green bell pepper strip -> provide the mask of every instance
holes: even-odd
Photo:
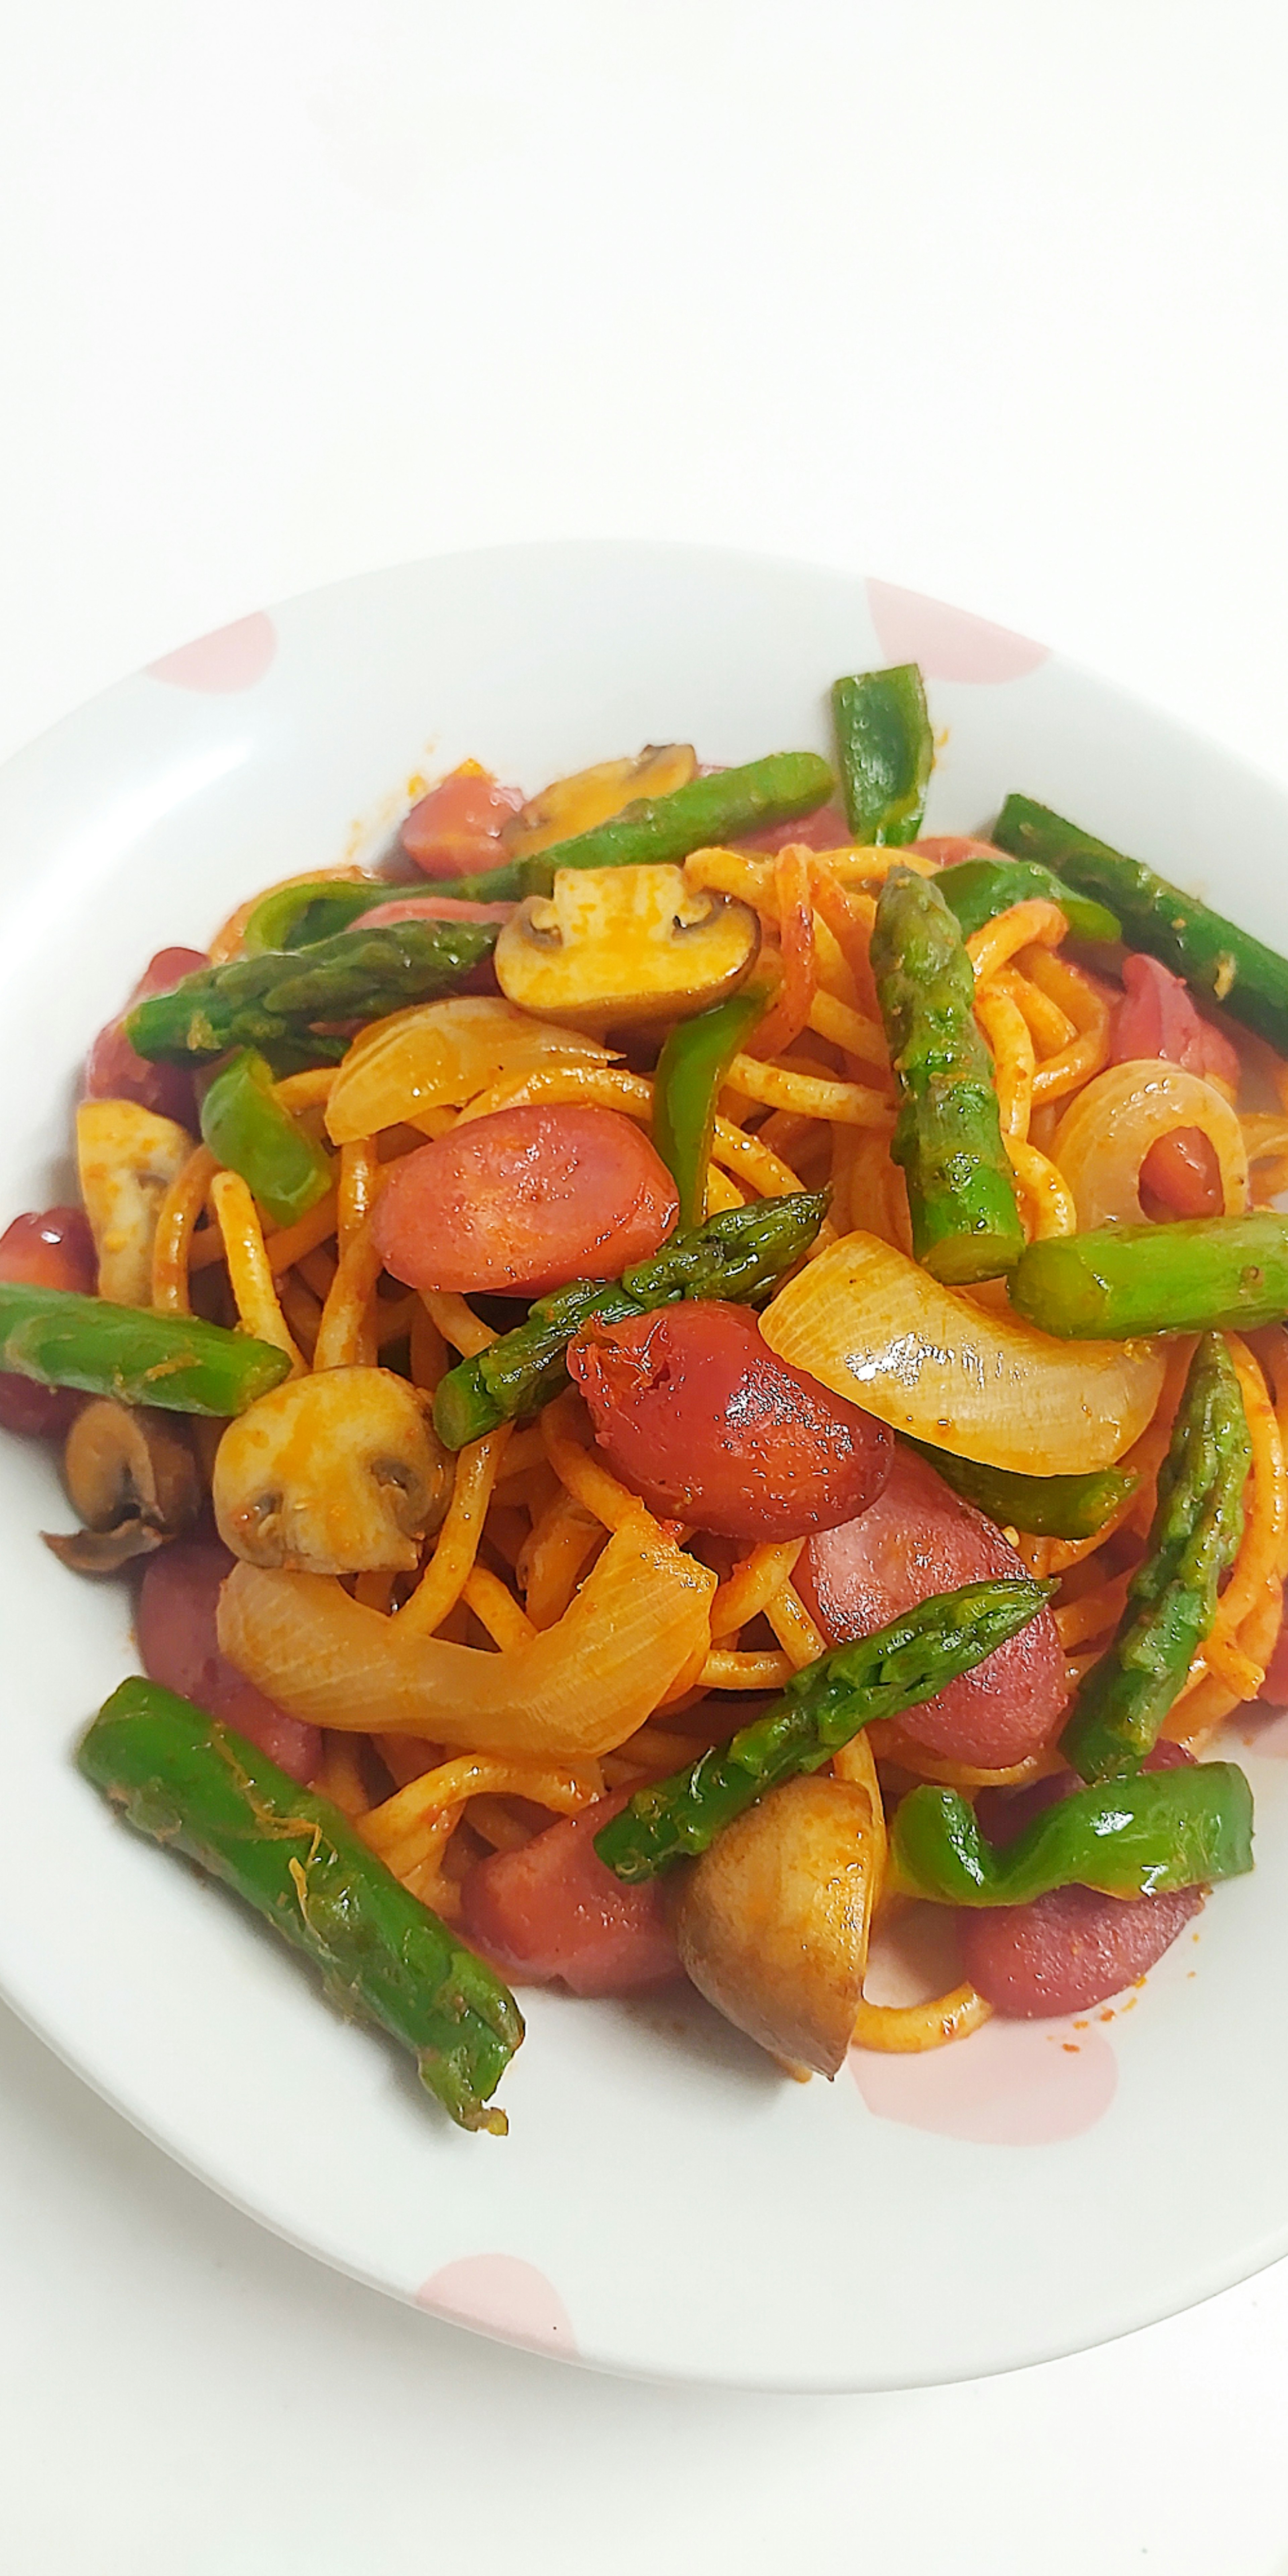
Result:
[[[496,945],[497,926],[453,920],[412,920],[363,930],[360,925],[296,952],[272,952],[197,971],[170,992],[145,999],[126,1017],[126,1034],[138,1053],[149,1060],[190,1064],[208,1061],[241,1044],[261,1051],[277,1074],[305,1065],[339,1062],[351,1041],[326,1024],[363,1024],[408,1005],[455,991]]]
[[[794,1675],[782,1696],[762,1717],[703,1755],[691,1768],[638,1791],[595,1838],[595,1852],[626,1883],[638,1883],[681,1860],[702,1854],[721,1830],[776,1784],[794,1775],[815,1771],[863,1727],[929,1699],[1023,1628],[1044,1605],[1055,1585],[1030,1578],[999,1578],[931,1597],[867,1637],[837,1647]]]
[[[842,787],[850,829],[861,845],[902,845],[918,837],[934,756],[934,746],[921,672],[914,663],[839,678],[832,688],[832,709]]]
[[[1139,1485],[1137,1474],[1116,1468],[1055,1476],[1029,1475],[977,1463],[904,1435],[905,1445],[917,1452],[950,1488],[1004,1528],[1009,1526],[1028,1534],[1077,1542],[1095,1535],[1122,1507]]]
[[[1116,942],[1122,938],[1121,926],[1115,915],[1102,904],[1072,891],[1053,871],[1039,863],[979,856],[948,865],[933,880],[956,916],[966,937],[970,937],[990,920],[1019,903],[1037,898],[1053,901],[1063,910],[1072,936],[1083,941]]]
[[[1252,1868],[1252,1794],[1244,1773],[1234,1763],[1214,1762],[1085,1787],[1045,1809],[1006,1846],[997,1850],[985,1840],[969,1800],[951,1789],[923,1783],[906,1795],[894,1816],[890,1841],[891,1885],[897,1892],[956,1907],[1022,1906],[1058,1888],[1076,1884],[1125,1900],[1244,1874]]]
[[[436,884],[435,892],[469,900],[512,900],[551,893],[556,870],[677,862],[697,848],[720,844],[811,812],[829,799],[835,783],[828,763],[813,752],[786,752],[695,779],[659,798],[635,800],[614,817],[568,840],[499,867]]]
[[[684,1297],[750,1302],[779,1279],[809,1247],[826,1215],[827,1193],[796,1193],[719,1212],[693,1231],[674,1234],[649,1260],[633,1266],[618,1282],[577,1281],[535,1301],[524,1324],[499,1338],[476,1357],[459,1363],[441,1379],[434,1398],[434,1425],[443,1444],[454,1452],[506,1420],[538,1411],[567,1385],[565,1354],[569,1343],[591,1318],[607,1323],[622,1321]]]
[[[880,891],[871,941],[872,968],[901,1103],[889,1151],[905,1172],[915,1258],[937,1279],[954,1287],[993,1277],[1013,1267],[1024,1247],[1024,1236],[1001,1129],[991,1056],[974,1018],[974,974],[960,926],[933,880],[896,866]]]
[[[654,1073],[653,1143],[678,1185],[680,1228],[697,1227],[703,1220],[707,1171],[713,1139],[718,1099],[732,1061],[767,1008],[772,995],[766,986],[736,993],[708,1010],[676,1024],[663,1045]]]
[[[1123,937],[1131,946],[1157,957],[1197,992],[1222,1004],[1234,1017],[1282,1051],[1288,1050],[1288,960],[1198,899],[1183,892],[1142,863],[1129,859],[1032,799],[1013,793],[1007,800],[990,837],[1006,851],[1052,864],[1076,890],[1106,904],[1120,919]]]
[[[322,878],[280,888],[264,896],[247,918],[241,941],[242,956],[299,950],[347,929],[367,912],[419,889],[383,880],[348,881]]]
[[[1128,1339],[1158,1333],[1186,1333],[1214,1329],[1250,1330],[1288,1318],[1288,1218],[1267,1209],[1249,1215],[1181,1220],[1164,1224],[1114,1225],[1030,1244],[1009,1278],[1009,1298],[1018,1312],[1047,1333],[1066,1339]]]
[[[152,1682],[132,1677],[112,1694],[84,1737],[77,1754],[79,1769],[142,1833],[190,1858],[233,1889],[322,1971],[327,1991],[346,2013],[378,2024],[414,2054],[422,2081],[462,2128],[505,2134],[507,2119],[489,2100],[525,2032],[517,2004],[495,1973],[393,1877],[334,1804],[296,1782],[237,1732]]]
[[[288,1376],[291,1363],[283,1350],[195,1317],[125,1307],[79,1293],[0,1281],[0,1370],[124,1403],[219,1417],[238,1415]]]
[[[1086,1781],[1099,1781],[1136,1770],[1155,1745],[1165,1719],[1216,1616],[1219,1585],[1237,1552],[1243,1529],[1243,1494],[1252,1454],[1238,1377],[1222,1336],[1209,1333],[1196,1347],[1158,1481],[1157,1503],[1145,1555],[1131,1576],[1123,1616],[1111,1645],[1082,1679],[1059,1742],[1066,1760]]]
[[[200,1109],[202,1139],[222,1166],[238,1173],[276,1225],[287,1227],[325,1196],[331,1184],[331,1164],[322,1146],[310,1138],[274,1097],[272,1072],[263,1057],[253,1050],[241,1050],[213,1077]]]

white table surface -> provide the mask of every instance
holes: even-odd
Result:
[[[0,12],[4,376],[0,753],[127,669],[276,597],[399,557],[524,536],[653,534],[745,545],[870,569],[1050,639],[1288,778],[1283,21],[1270,0],[972,0],[487,0],[50,0]],[[371,2295],[273,2240],[160,2157],[11,2020],[0,2021],[0,2562],[7,2574],[352,2576],[473,2562],[537,2571],[886,2566],[894,2576],[1135,2576],[1269,2576],[1288,2567],[1281,2433],[1288,2382],[1288,2267],[1114,2347],[1000,2381],[872,2400],[739,2398],[610,2382],[490,2346]]]

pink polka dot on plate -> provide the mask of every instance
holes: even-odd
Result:
[[[577,2346],[568,2311],[551,2281],[536,2267],[519,2257],[498,2253],[462,2257],[437,2269],[415,2293],[416,2304],[445,2318],[533,2350],[576,2356]]]
[[[920,2055],[897,2056],[856,2049],[850,2053],[849,2069],[869,2110],[877,2116],[954,2139],[983,2144],[1033,2146],[1069,2140],[1091,2128],[1109,2108],[1117,2086],[1117,2061],[1113,2048],[1100,2030],[1075,2028],[1071,2021],[1018,2022],[998,2017],[966,2039]]]
[[[1049,648],[976,616],[895,585],[869,578],[866,585],[869,606],[883,651],[892,663],[916,661],[927,678],[976,683],[998,683],[1029,675],[1049,657]]]
[[[195,640],[147,666],[145,675],[170,685],[204,693],[227,694],[251,688],[265,675],[275,657],[278,639],[272,619],[261,610]]]

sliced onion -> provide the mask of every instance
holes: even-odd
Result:
[[[1159,1059],[1141,1059],[1109,1067],[1086,1085],[1060,1122],[1050,1152],[1075,1199],[1080,1230],[1088,1230],[1111,1222],[1144,1223],[1139,1191],[1140,1169],[1153,1143],[1177,1130],[1198,1128],[1211,1142],[1218,1162],[1224,1214],[1240,1214],[1248,1208],[1248,1157],[1240,1119],[1218,1089],[1194,1074]]]
[[[1165,1362],[1151,1343],[1058,1342],[1019,1320],[986,1311],[970,1297],[939,1285],[911,1259],[874,1236],[856,1231],[822,1252],[777,1295],[762,1315],[762,1331],[771,1348],[892,1427],[977,1462],[1033,1474],[1074,1473],[1110,1465],[1138,1438],[1158,1405]]]
[[[586,1760],[611,1752],[637,1730],[680,1675],[700,1664],[708,1644],[716,1575],[658,1535],[649,1522],[635,1519],[616,1532],[562,1619],[524,1644],[496,1653],[410,1632],[400,1621],[358,1604],[334,1578],[263,1570],[239,1563],[222,1589],[218,1623],[219,1645],[230,1660],[291,1715],[328,1727],[419,1735],[439,1743],[490,1753]]]
[[[498,996],[464,996],[413,1006],[372,1024],[355,1040],[339,1069],[328,1103],[327,1128],[335,1144],[350,1142],[402,1122],[413,1123],[431,1109],[462,1106],[504,1076],[523,1074],[551,1061],[610,1062],[613,1051],[584,1033],[543,1023]]]

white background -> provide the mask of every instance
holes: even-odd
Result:
[[[1288,781],[1284,36],[1269,0],[575,0],[0,0],[2,753],[126,670],[277,597],[401,557],[510,538],[608,534],[724,541],[871,570],[1044,638],[1162,702]],[[378,2299],[271,2240],[149,2149],[12,2022],[0,2023],[0,2560],[7,2574],[365,2576],[475,2562],[524,2570],[887,2567],[893,2576],[1271,2575],[1288,2567],[1281,2457],[1288,2378],[1288,2268],[1120,2346],[999,2382],[883,2399],[776,2400],[639,2389],[501,2351]]]

